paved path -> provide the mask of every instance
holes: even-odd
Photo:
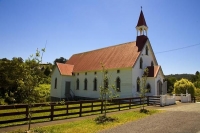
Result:
[[[167,110],[166,112],[153,115],[140,120],[127,123],[121,126],[99,132],[102,133],[200,133],[200,103],[183,103],[179,106],[169,106],[161,108],[163,110]]]

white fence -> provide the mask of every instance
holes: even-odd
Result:
[[[176,101],[181,101],[182,103],[186,103],[191,102],[191,94],[185,94],[177,95],[173,94],[173,96],[161,95],[160,102],[161,106],[171,105],[176,103]]]
[[[161,95],[160,102],[161,106],[171,105],[176,103],[175,100],[175,96],[173,96]]]

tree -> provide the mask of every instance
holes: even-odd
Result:
[[[103,82],[101,86],[100,87],[100,98],[102,101],[103,105],[103,109],[104,115],[96,118],[95,121],[98,123],[103,123],[107,121],[113,121],[114,119],[110,117],[108,117],[106,116],[107,110],[107,105],[109,100],[111,100],[112,102],[113,99],[118,97],[117,90],[119,89],[114,86],[116,85],[111,85],[110,82],[110,78],[108,74],[108,71],[106,70],[104,65],[103,64],[102,62],[101,64],[102,68],[102,72]]]
[[[34,101],[35,103],[35,98],[37,94],[35,90],[36,87],[39,86],[40,82],[41,82],[43,77],[42,77],[40,68],[40,64],[42,61],[42,57],[40,55],[41,52],[37,49],[36,54],[31,56],[31,57],[24,61],[26,62],[19,67],[23,68],[23,72],[22,70],[21,72],[23,76],[22,78],[17,80],[18,87],[18,91],[20,91],[23,95],[26,100],[25,102],[28,104],[28,124],[29,122],[28,128],[28,132],[30,129],[32,113],[32,108]],[[42,49],[42,56],[45,51],[45,49]]]
[[[54,65],[57,63],[65,63],[69,60],[65,59],[67,58],[61,57],[60,58],[56,58],[54,61]]]
[[[140,81],[138,81],[139,83],[137,84],[140,84],[140,90],[139,94],[141,98],[142,102],[142,109],[139,111],[142,112],[146,113],[149,112],[145,109],[144,108],[145,101],[146,97],[146,93],[150,90],[147,89],[147,84],[146,83],[149,71],[147,67],[145,70],[144,68],[144,73]]]
[[[174,83],[175,83],[177,79],[174,77],[169,77],[165,79],[167,82],[167,91],[168,93],[172,93],[174,88]]]
[[[174,87],[174,93],[178,94],[182,94],[180,93],[185,94],[186,93],[186,89],[188,93],[191,94],[192,98],[195,94],[195,87],[193,83],[186,79],[182,79],[180,80],[175,82]]]

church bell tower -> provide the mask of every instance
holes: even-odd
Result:
[[[137,32],[137,36],[146,35],[147,37],[147,33],[148,29],[144,16],[142,11],[142,7],[141,6],[141,10],[138,22],[136,28]]]

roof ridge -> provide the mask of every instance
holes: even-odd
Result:
[[[105,47],[92,50],[80,53],[72,54],[75,55],[82,54],[86,53],[100,50],[109,48],[114,47],[121,45],[123,45],[136,42],[137,41],[132,41],[128,42],[115,45],[113,45]]]

